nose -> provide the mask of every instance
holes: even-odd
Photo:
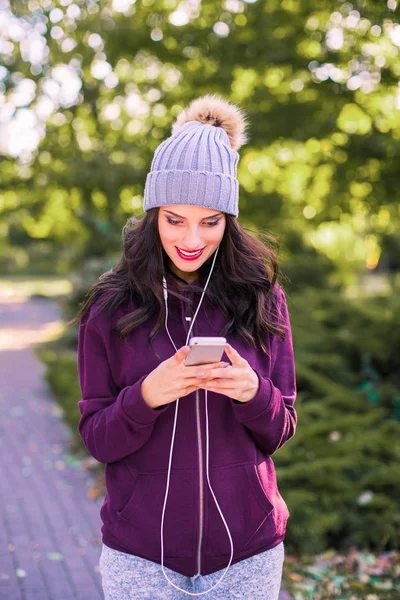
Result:
[[[203,243],[201,238],[200,231],[195,228],[194,230],[189,232],[181,242],[181,248],[188,250],[194,250],[198,249],[203,248],[205,244]]]

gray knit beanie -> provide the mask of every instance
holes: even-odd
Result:
[[[237,217],[239,213],[238,205],[239,191],[239,184],[236,176],[239,157],[237,150],[249,140],[244,130],[247,125],[243,111],[235,105],[214,94],[208,94],[192,101],[188,107],[181,111],[172,127],[172,135],[161,143],[155,151],[150,170],[146,178],[144,194],[144,211],[160,206],[181,204],[200,206],[219,210]]]

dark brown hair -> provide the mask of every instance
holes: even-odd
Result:
[[[236,332],[249,346],[259,347],[268,355],[268,350],[263,340],[266,333],[286,338],[278,310],[278,296],[274,288],[279,268],[275,252],[268,246],[277,240],[269,234],[263,233],[265,244],[248,233],[233,216],[226,214],[226,225],[211,278],[205,293],[214,306],[218,307],[226,316],[226,324],[220,335],[225,336]],[[133,330],[156,314],[158,319],[149,336],[149,346],[154,353],[152,342],[165,318],[165,311],[162,282],[165,270],[169,268],[169,258],[163,248],[158,229],[158,207],[149,210],[143,218],[131,217],[123,228],[123,251],[120,261],[115,267],[101,275],[98,281],[91,286],[78,312],[67,324],[74,325],[83,320],[94,302],[103,294],[102,300],[99,304],[99,312],[107,308],[110,316],[123,302],[130,301],[135,302],[136,310],[125,315],[113,327],[121,339],[125,339]],[[192,284],[193,289],[202,292],[213,260],[214,254],[199,267],[199,285]],[[171,289],[167,292],[187,302],[186,297]]]

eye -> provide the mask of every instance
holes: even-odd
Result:
[[[172,225],[177,225],[181,223],[182,223],[182,221],[171,219],[173,218],[167,217],[166,216],[168,223],[170,223]],[[210,227],[217,225],[219,223],[219,219],[215,220],[206,222],[207,226]]]

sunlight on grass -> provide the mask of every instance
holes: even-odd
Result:
[[[62,335],[65,330],[65,328],[60,320],[47,323],[41,326],[35,326],[34,328],[24,327],[2,328],[0,338],[0,351],[20,350],[32,347],[39,343],[46,342],[58,339]]]
[[[41,295],[47,297],[54,297],[71,293],[73,289],[73,283],[65,277],[61,278],[53,277],[45,277],[26,276],[22,277],[4,277],[0,278],[0,297],[1,301],[7,300],[12,301],[17,297],[26,299],[34,295]]]

